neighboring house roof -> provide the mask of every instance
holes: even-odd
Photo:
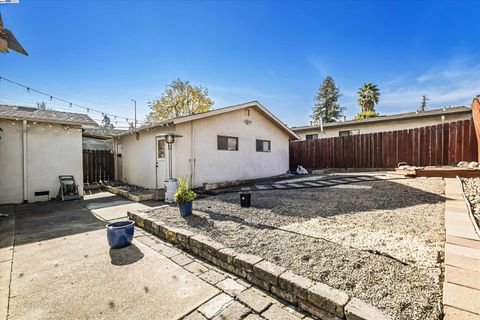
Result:
[[[471,113],[471,109],[462,105],[457,107],[451,107],[440,109],[435,109],[423,111],[396,114],[388,115],[382,115],[377,117],[364,119],[352,120],[341,122],[335,122],[322,124],[324,129],[341,127],[345,126],[360,125],[372,123],[385,122],[391,121],[406,120],[429,117],[441,115],[458,114],[466,114]],[[297,132],[319,129],[321,128],[320,125],[306,125],[308,126],[292,127],[292,131]]]
[[[20,120],[24,120],[41,122],[76,125],[97,126],[99,125],[86,114],[64,112],[53,110],[47,110],[30,107],[5,105],[0,104],[0,119]]]
[[[223,114],[234,111],[239,110],[246,108],[253,108],[263,115],[268,119],[280,129],[286,133],[291,139],[299,140],[300,138],[297,134],[290,129],[287,125],[282,122],[262,105],[262,104],[257,101],[253,101],[244,103],[212,110],[206,112],[185,116],[179,117],[150,125],[148,125],[138,128],[138,129],[117,135],[120,136],[134,132],[145,131],[143,130],[149,129],[168,126],[198,120]]]
[[[113,139],[114,136],[119,135],[123,133],[128,131],[129,130],[111,129],[107,129],[103,127],[99,127],[97,128],[85,128],[82,133],[83,137],[85,137],[103,140]]]

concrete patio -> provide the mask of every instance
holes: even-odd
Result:
[[[218,293],[217,289],[177,265],[140,242],[135,240],[132,246],[118,250],[110,250],[106,241],[105,224],[94,217],[84,206],[99,204],[99,209],[93,210],[110,218],[109,214],[112,208],[124,208],[126,204],[118,206],[123,199],[109,196],[100,198],[66,203],[50,203],[19,206],[15,207],[16,233],[11,275],[8,309],[8,319],[78,319],[82,318],[151,319],[153,315],[159,315],[163,319],[178,319],[191,311]],[[3,297],[7,291],[2,290]]]
[[[100,193],[86,197],[83,201],[59,202],[0,207],[0,212],[9,214],[0,221],[0,319],[213,319],[238,319],[246,317],[250,319],[300,319],[306,316],[288,307],[245,282],[187,254],[178,249],[143,231],[137,230],[133,244],[127,248],[112,250],[107,245],[105,226],[107,222],[125,218],[128,210],[149,208],[164,205],[160,202],[136,203],[108,193]]]

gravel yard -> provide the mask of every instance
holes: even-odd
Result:
[[[480,226],[480,178],[469,178],[467,179],[462,179],[464,190],[466,196],[469,201],[472,208],[472,212],[474,216],[478,226]]]
[[[396,179],[365,182],[322,188],[259,191],[252,194],[252,208],[240,208],[238,193],[224,194],[197,200],[194,204],[194,215],[186,219],[181,218],[176,207],[169,207],[152,210],[149,215],[164,221],[169,225],[181,227],[207,236],[241,252],[255,254],[291,269],[295,272],[345,291],[350,295],[364,300],[382,309],[397,319],[439,319],[441,295],[439,262],[443,256],[444,228],[443,218],[444,210],[444,182],[440,179]]]

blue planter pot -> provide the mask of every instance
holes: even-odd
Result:
[[[108,243],[111,248],[121,248],[130,245],[133,239],[134,231],[134,221],[121,221],[119,222],[115,222],[107,225],[107,235]]]
[[[186,217],[192,214],[192,203],[193,202],[190,201],[179,204],[180,212],[182,217]]]

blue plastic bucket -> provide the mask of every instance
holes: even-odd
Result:
[[[133,239],[134,231],[134,221],[121,221],[119,222],[115,222],[107,225],[107,235],[108,243],[111,248],[121,248],[130,245]]]
[[[180,204],[179,205],[181,216],[184,217],[190,216],[192,213],[192,203],[191,201],[187,201]]]

